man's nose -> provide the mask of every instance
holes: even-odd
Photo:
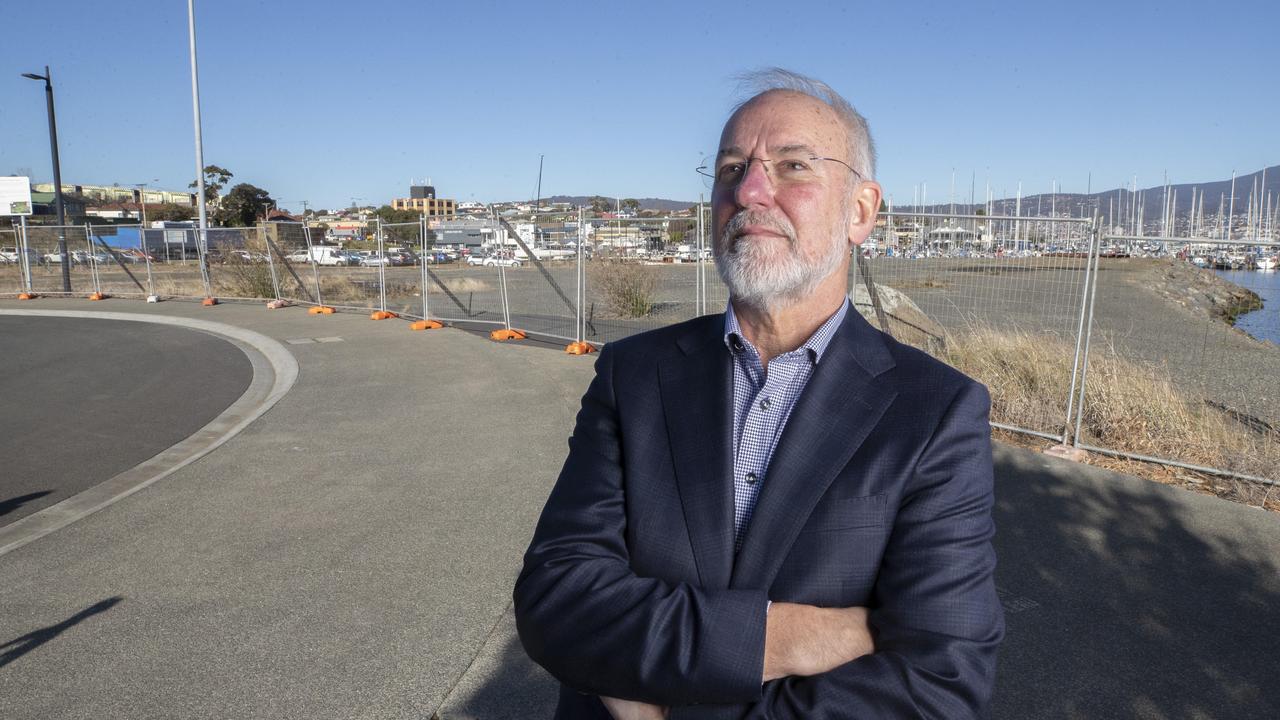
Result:
[[[744,207],[752,205],[767,204],[772,200],[774,188],[764,162],[757,160],[751,160],[748,165],[742,178],[735,188],[734,194],[737,205]]]

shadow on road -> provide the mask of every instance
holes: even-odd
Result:
[[[1270,718],[1280,704],[1280,683],[1275,683],[1275,608],[1280,606],[1280,586],[1273,557],[1277,547],[1276,519],[1255,509],[1191,495],[1165,486],[1083,470],[1048,472],[1041,457],[1019,451],[997,465],[998,579],[1009,627],[1002,649],[994,716],[1005,718],[1139,717],[1144,718]]]
[[[53,639],[65,631],[94,615],[108,611],[124,599],[117,596],[96,603],[60,623],[37,630],[0,645],[0,669]]]
[[[47,490],[14,497],[0,502],[0,517],[8,514],[17,510],[27,503],[51,494],[52,490]]]

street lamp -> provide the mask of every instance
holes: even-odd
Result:
[[[64,293],[71,293],[70,270],[70,258],[67,248],[65,232],[65,215],[61,179],[52,84],[49,67],[45,65],[45,74],[23,73],[22,77],[45,82],[48,119],[51,147],[57,220],[59,240],[59,252],[62,260],[61,267]]]

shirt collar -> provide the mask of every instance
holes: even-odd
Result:
[[[848,311],[850,303],[847,297],[840,307],[797,349],[807,350],[811,361],[816,365],[821,359],[836,331],[842,323]],[[726,305],[724,341],[730,352],[736,354],[748,348],[754,349],[742,333],[731,301]]]

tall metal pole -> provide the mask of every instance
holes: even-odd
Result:
[[[64,293],[71,293],[70,272],[70,259],[66,244],[65,225],[65,211],[60,173],[60,166],[56,127],[56,119],[50,68],[46,64],[44,76],[24,72],[23,77],[36,80],[43,80],[45,84],[54,184],[54,189],[59,242],[59,252],[62,259],[61,266]]]
[[[198,74],[194,12],[194,0],[188,0],[189,30],[189,49],[191,69],[197,182],[198,187],[199,227],[197,239],[199,259],[206,297],[210,297],[212,293],[209,280],[204,251],[207,246],[207,207],[205,193],[205,185],[200,104],[199,97]]]

